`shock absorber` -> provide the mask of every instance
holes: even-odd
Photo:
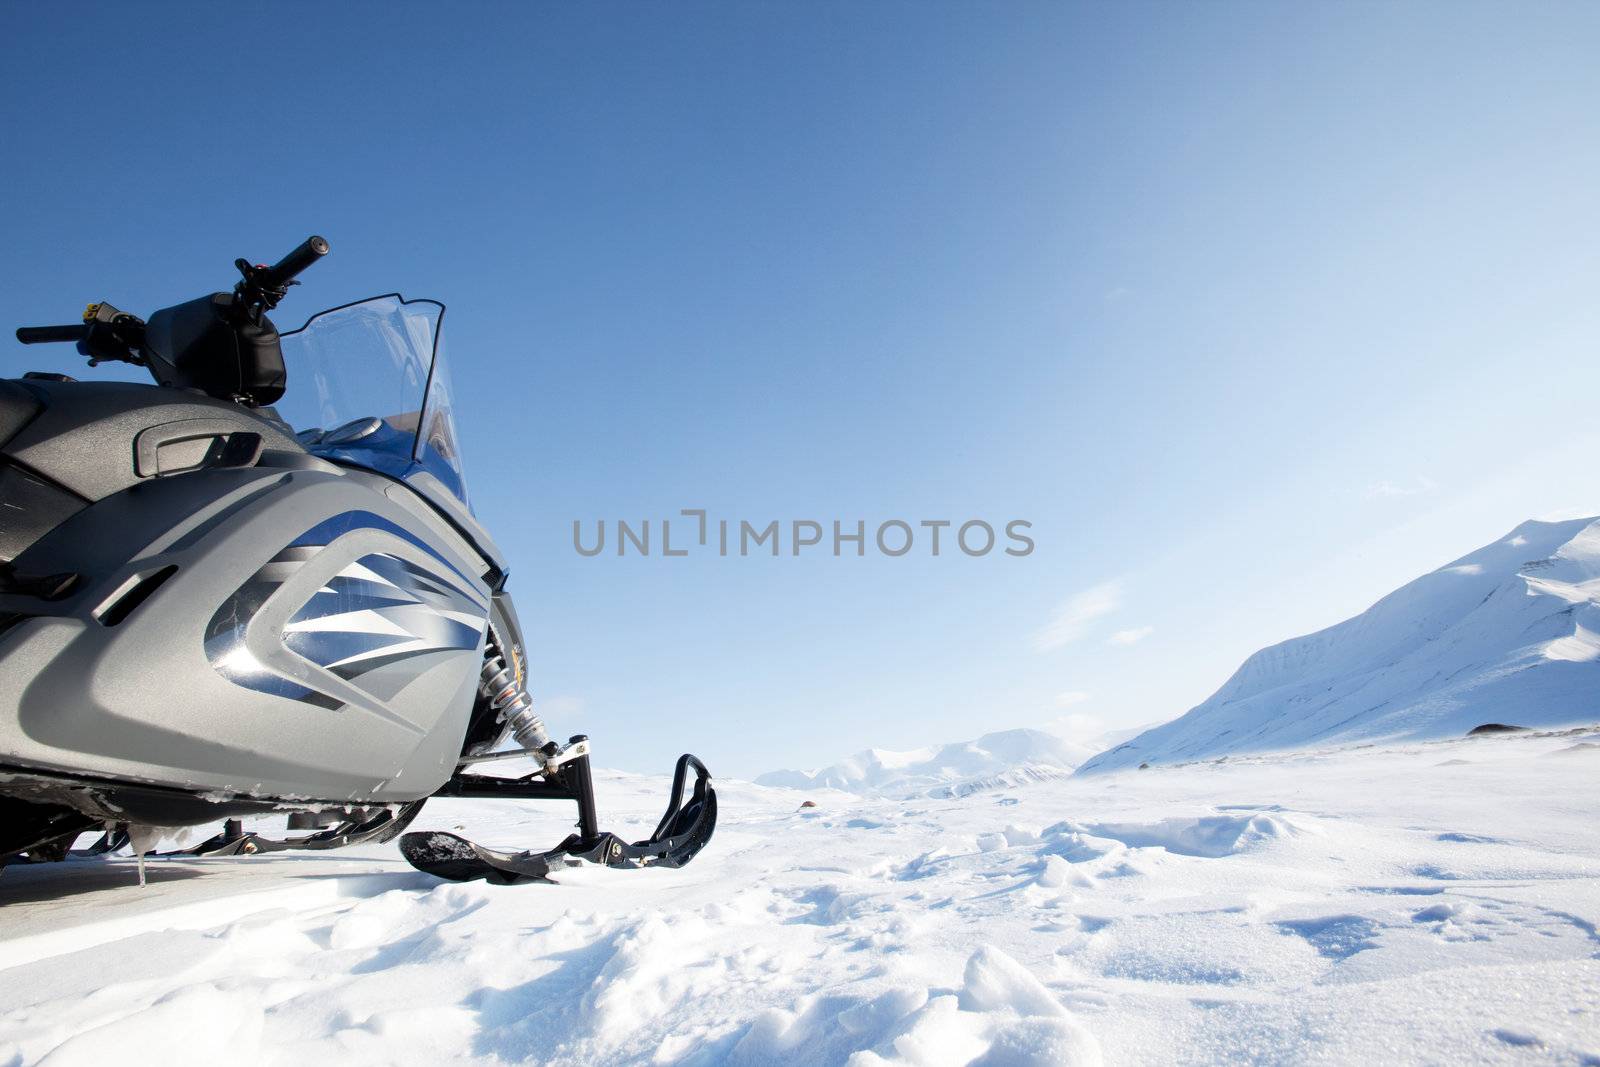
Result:
[[[560,749],[549,737],[541,718],[534,712],[531,698],[497,647],[491,648],[486,656],[481,675],[481,687],[491,706],[509,726],[516,741],[543,764]]]

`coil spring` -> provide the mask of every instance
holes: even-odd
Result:
[[[481,687],[491,706],[509,726],[516,741],[525,749],[541,757],[551,742],[541,718],[533,710],[531,698],[497,649],[491,649],[486,656],[481,675]]]

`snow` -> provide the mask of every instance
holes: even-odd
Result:
[[[1015,729],[990,733],[975,740],[907,751],[868,749],[836,765],[814,771],[781,770],[762,775],[755,780],[761,785],[805,789],[832,789],[865,794],[900,795],[935,792],[945,796],[987,787],[1062,776],[1081,764],[1104,746],[1072,741],[1038,729]]]
[[[405,867],[392,846],[209,860],[151,858],[149,887],[138,889],[131,856],[5,868],[0,885],[0,1064],[663,1064],[981,1065],[1377,1062],[1593,1063],[1600,1059],[1600,731],[1590,728],[1395,745],[1242,756],[1123,774],[1023,782],[957,796],[899,798],[718,782],[723,824],[701,857],[682,871],[570,869],[553,886],[437,883]],[[499,847],[557,841],[571,817],[560,805],[436,800],[420,816],[418,829],[457,829]],[[606,773],[598,781],[607,826],[651,826],[666,779]]]
[[[1280,643],[1253,654],[1213,696],[1178,719],[1148,731],[1083,763],[1080,774],[1315,745],[1455,737],[1487,721],[1534,727],[1556,727],[1600,719],[1600,520],[1588,518],[1556,522],[1529,521],[1499,540],[1402,587],[1356,617],[1319,632]]]

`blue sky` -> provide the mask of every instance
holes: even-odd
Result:
[[[171,6],[7,7],[0,15],[1,314],[9,324],[66,321],[90,298],[146,311],[228,283],[233,257],[272,258],[314,231],[335,247],[278,316],[284,326],[319,307],[389,290],[445,300],[469,478],[479,513],[509,553],[541,698],[554,731],[592,733],[603,763],[652,771],[686,747],[734,775],[826,762],[865,746],[906,747],[1083,715],[1115,727],[1169,718],[1200,702],[1255,648],[1349,616],[1394,586],[1541,514],[1600,510],[1596,475],[1600,254],[1600,8],[1461,5],[289,5],[245,14]],[[572,520],[657,519],[697,506],[733,520],[1029,519],[1038,548],[1029,556],[581,558],[571,547]],[[66,351],[11,348],[8,371],[62,364]]]

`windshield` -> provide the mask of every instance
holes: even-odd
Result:
[[[451,392],[440,330],[445,307],[434,300],[410,300],[391,294],[327,310],[312,317],[304,326],[280,337],[288,375],[288,393],[274,408],[311,452],[323,457],[360,466],[427,487],[434,480],[464,505],[468,500],[451,409]]]

